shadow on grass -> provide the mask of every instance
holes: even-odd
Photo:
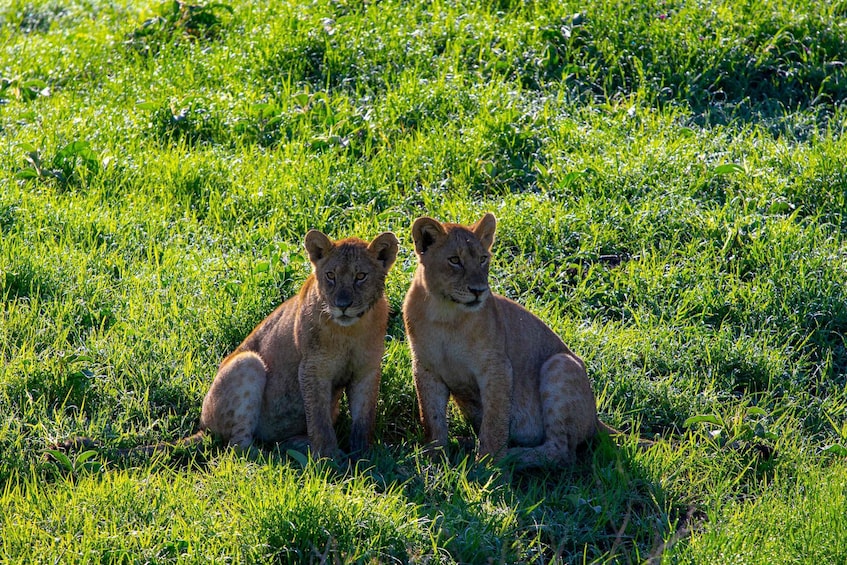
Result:
[[[473,463],[470,442],[451,442],[444,461],[431,461],[416,444],[375,445],[365,460],[310,460],[300,451],[289,451],[290,445],[278,445],[234,457],[249,461],[253,470],[276,485],[244,511],[255,539],[279,562],[321,562],[325,559],[352,560],[446,561],[465,563],[512,562],[639,562],[659,555],[668,543],[674,543],[699,518],[691,508],[666,493],[640,461],[634,446],[620,445],[602,436],[580,451],[577,463],[570,467],[519,472],[497,466]],[[94,459],[111,470],[153,469],[217,474],[230,449],[207,437],[201,443],[147,453],[142,449],[126,452],[105,448],[97,456],[71,455],[65,468],[55,462],[43,464],[54,480],[100,471]]]
[[[634,447],[617,445],[609,436],[599,436],[591,445],[581,448],[578,462],[571,468],[564,470],[549,469],[513,474],[510,487],[515,497],[531,509],[526,518],[525,530],[544,550],[541,556],[544,562],[572,562],[585,560],[591,562],[640,562],[660,556],[666,540],[674,540],[677,533],[684,530],[695,511],[679,501],[673,501],[639,461]]]
[[[734,27],[731,18],[725,21],[711,6],[676,9],[670,6],[664,12],[637,0],[623,8],[616,19],[604,19],[605,14],[589,12],[539,29],[542,48],[534,57],[519,57],[511,63],[510,74],[528,88],[542,89],[563,79],[575,96],[605,99],[645,93],[659,104],[683,102],[692,109],[697,125],[721,125],[736,121],[764,124],[775,136],[786,132],[793,127],[787,114],[814,110],[818,113],[816,122],[826,122],[847,95],[847,71],[843,62],[847,53],[847,44],[837,25],[824,13],[799,16],[792,12],[764,11],[742,3],[734,7],[734,16],[747,19],[751,34],[726,42],[726,35]],[[822,126],[810,122],[809,129]],[[704,69],[693,73],[691,68]],[[619,22],[627,23],[616,29]]]
[[[430,523],[433,544],[459,563],[521,562],[614,562],[618,560],[637,562],[662,553],[667,539],[675,542],[678,535],[685,535],[695,510],[679,502],[670,501],[660,486],[639,462],[633,451],[607,437],[600,437],[578,451],[578,461],[572,467],[517,471],[504,467],[473,463],[472,440],[453,441],[446,451],[444,460],[433,462],[418,452],[396,451],[388,461],[395,464],[387,468],[378,460],[370,472],[379,483],[402,484],[404,495]]]

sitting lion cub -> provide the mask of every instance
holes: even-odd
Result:
[[[450,394],[479,437],[478,457],[508,458],[521,468],[571,462],[576,447],[596,434],[598,427],[606,427],[598,422],[595,400],[583,363],[540,319],[510,299],[492,293],[487,279],[496,223],[495,217],[489,213],[472,226],[445,224],[424,216],[415,221],[411,230],[419,263],[403,305],[404,320],[412,354],[414,380],[427,442],[443,447],[448,439],[446,410]]]
[[[341,393],[346,390],[352,421],[350,451],[358,452],[369,447],[374,424],[389,307],[383,293],[385,278],[397,255],[398,239],[389,231],[378,236],[369,244],[356,238],[333,242],[321,232],[312,229],[305,237],[305,244],[313,269],[298,295],[286,301],[257,326],[238,348],[223,360],[202,406],[200,427],[220,436],[231,445],[248,447],[256,440],[263,442],[283,441],[307,434],[313,455],[334,456],[339,448],[333,426],[338,414]]]

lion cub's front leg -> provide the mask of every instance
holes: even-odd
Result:
[[[337,374],[338,370],[324,365],[306,362],[302,364],[298,377],[303,397],[309,443],[316,456],[335,457],[339,453],[337,437],[334,430],[342,389],[346,391],[352,421],[350,441],[350,451],[355,454],[360,454],[370,446],[375,423],[380,374],[378,367],[356,373],[346,387],[342,388],[343,378],[336,382],[330,375]]]
[[[500,361],[484,366],[482,374],[478,377],[482,415],[480,426],[478,431],[479,437],[478,460],[490,455],[495,461],[505,455],[509,438],[509,432],[512,392],[512,370],[507,361]]]
[[[355,376],[352,382],[347,385],[346,392],[352,420],[349,450],[355,457],[370,447],[375,425],[378,393],[380,382],[380,371],[378,366],[363,370],[361,374]]]
[[[327,375],[326,367],[313,361],[305,360],[300,366],[298,378],[303,399],[306,420],[306,426],[309,442],[315,455],[322,457],[333,457],[337,455],[338,449],[337,438],[333,428],[334,410],[337,400],[334,395],[332,378]]]
[[[449,388],[439,376],[423,366],[416,359],[413,363],[413,377],[418,401],[420,416],[424,429],[425,441],[430,451],[446,446],[448,439],[447,408],[450,394]]]

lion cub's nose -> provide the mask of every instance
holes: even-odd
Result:
[[[344,290],[340,290],[335,299],[335,304],[339,309],[344,310],[350,306],[353,302],[353,298],[351,293]]]
[[[476,298],[478,298],[487,291],[487,287],[473,287],[469,286],[468,289]]]

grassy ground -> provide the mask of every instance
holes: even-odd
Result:
[[[314,561],[515,562],[822,563],[847,561],[847,347],[847,140],[846,3],[805,0],[532,2],[255,1],[187,8],[155,2],[11,0],[0,6],[0,555],[4,562],[273,562]],[[420,432],[399,308],[414,267],[409,225],[420,214],[471,223],[487,210],[500,219],[492,276],[495,288],[540,314],[587,362],[603,420],[626,433],[591,446],[572,470],[523,474],[472,465],[454,444],[451,465],[434,465],[419,456]],[[149,458],[110,458],[106,452],[84,452],[54,463],[44,458],[49,445],[79,435],[93,436],[114,449],[179,438],[195,431],[201,401],[221,358],[309,274],[301,238],[312,226],[338,237],[396,231],[404,247],[386,288],[394,309],[388,336],[375,448],[370,463],[353,469],[273,453],[253,461],[213,444]],[[650,449],[636,447],[639,436],[658,439]],[[452,426],[458,435],[470,433],[458,417]]]

